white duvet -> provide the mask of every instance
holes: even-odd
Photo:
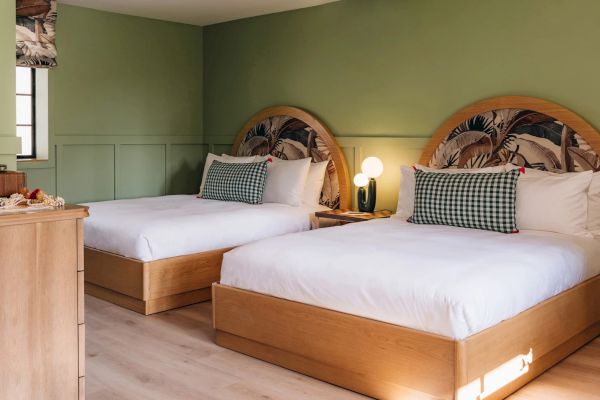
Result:
[[[600,273],[600,240],[542,232],[528,231],[510,235],[484,231],[448,227],[410,224],[397,219],[389,219],[360,223],[277,237],[237,248],[226,254],[223,261],[221,283],[227,285],[428,332],[456,339],[462,339],[512,317],[533,306]]]
[[[200,199],[193,195],[175,195],[169,196],[88,203],[90,215],[84,222],[85,232],[85,245],[93,248],[144,261],[150,261],[224,248],[236,246],[265,238],[288,233],[304,231],[310,229],[310,218],[318,207],[294,207],[282,204],[267,203],[260,205]],[[319,211],[328,208],[319,206]]]

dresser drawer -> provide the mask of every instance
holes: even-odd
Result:
[[[85,377],[80,377],[79,380],[79,395],[78,400],[84,400],[85,398]]]
[[[78,294],[77,304],[78,314],[78,324],[82,324],[85,322],[84,295],[85,282],[84,281],[84,272],[80,270],[77,274],[78,278],[77,288]]]
[[[79,377],[85,376],[85,324],[80,324],[82,325],[78,325],[78,341],[79,345],[78,356],[78,367]]]

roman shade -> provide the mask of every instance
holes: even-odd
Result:
[[[57,16],[57,7],[56,0],[16,0],[16,62],[17,66],[40,68],[51,68],[56,66],[57,51],[55,44],[55,28]]]

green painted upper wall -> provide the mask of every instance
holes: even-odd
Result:
[[[58,67],[49,72],[49,133],[50,149],[48,161],[19,162],[19,169],[26,171],[29,186],[38,187],[65,197],[68,202],[77,202],[160,195],[172,193],[192,193],[198,190],[201,170],[205,151],[202,145],[203,112],[203,33],[200,27],[117,14],[59,4],[57,27]],[[14,43],[14,20],[11,36]]]
[[[53,135],[202,135],[202,28],[193,26],[122,15],[60,4],[57,28],[57,43],[59,50],[59,67],[50,72],[51,119]]]
[[[16,125],[15,78],[15,19],[14,15],[15,5],[15,0],[2,0],[0,3],[0,164],[7,164],[9,169],[15,170],[16,166],[16,159],[15,155],[18,150],[16,136]]]
[[[536,96],[560,103],[578,113],[600,129],[600,78],[600,54],[598,50],[600,2],[593,0],[512,0],[492,1],[470,0],[346,0],[323,6],[210,26],[204,30],[204,131],[206,135],[233,135],[251,115],[264,107],[279,104],[298,105],[316,113],[339,135],[361,135],[428,136],[448,117],[460,108],[482,98],[507,94]]]

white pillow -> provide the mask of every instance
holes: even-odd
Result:
[[[593,173],[593,175],[589,190],[588,197],[588,222],[587,226],[590,233],[595,236],[600,236],[600,172]]]
[[[311,206],[315,206],[319,205],[327,168],[330,161],[321,161],[323,162],[312,163],[311,161],[308,173],[303,194],[302,203]]]
[[[507,166],[505,165],[489,167],[479,168],[474,169],[458,168],[453,168],[439,169],[433,168],[418,164],[417,163],[414,167],[419,170],[427,172],[444,173],[450,174],[465,173],[496,173],[507,172]],[[513,166],[511,168],[517,168],[519,167]]]
[[[224,159],[223,163],[224,162],[238,163],[255,162],[263,161],[266,158],[263,156],[233,156],[228,154],[222,153],[220,157]],[[239,160],[246,160],[244,161],[237,161]],[[250,161],[246,161],[250,159],[252,159]]]
[[[298,206],[301,204],[311,162],[311,158],[295,160],[282,160],[272,156],[272,161],[268,166],[265,187],[263,195],[263,203],[277,203],[288,204],[292,206]]]
[[[555,173],[526,168],[525,174],[520,175],[517,185],[516,219],[518,230],[533,230],[553,232],[588,237],[593,236],[588,229],[588,193],[593,175],[592,171],[572,173]]]
[[[244,157],[235,157],[226,155],[220,156],[216,155],[212,153],[208,153],[206,158],[199,194],[201,197],[205,183],[207,174],[210,167],[215,160],[226,163],[247,163],[252,162],[256,160],[256,156]]]
[[[491,173],[506,172],[506,166],[501,166],[489,167],[478,169],[437,169],[426,167],[422,165],[415,165],[414,167],[402,166],[401,169],[401,176],[400,187],[396,212],[395,217],[406,220],[413,215],[415,202],[415,188],[416,184],[415,173],[415,168],[427,172],[445,173],[449,174],[462,173]]]

